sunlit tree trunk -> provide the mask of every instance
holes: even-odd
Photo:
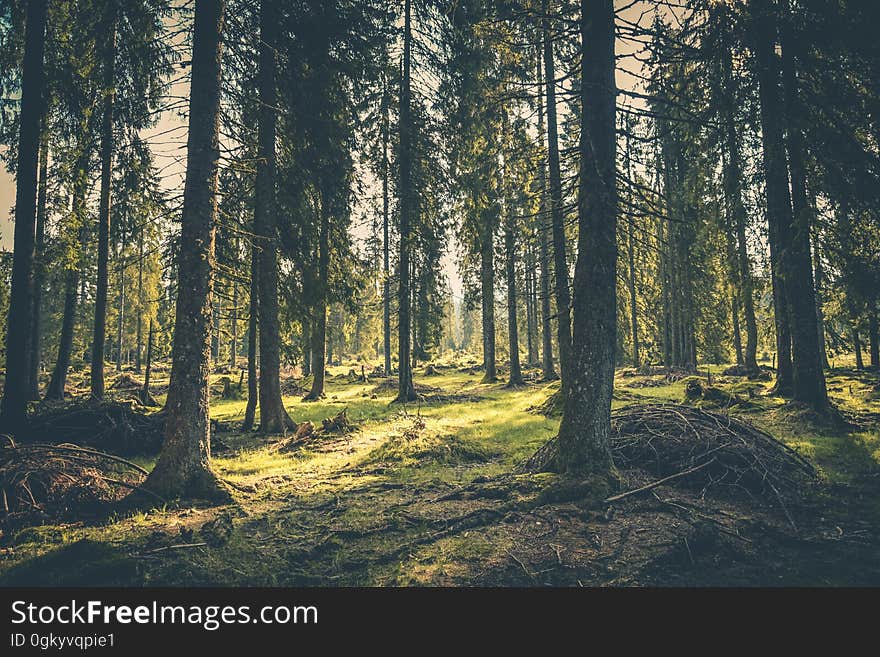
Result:
[[[219,147],[218,139],[224,0],[195,0],[186,176],[181,219],[181,245],[177,257],[178,291],[172,352],[172,367],[165,411],[165,440],[155,467],[142,486],[166,498],[188,497],[228,499],[211,467],[209,407],[210,393],[208,385],[212,280],[215,263],[215,244]]]
[[[574,317],[571,364],[568,384],[564,389],[564,405],[558,440],[558,468],[565,473],[609,473],[612,467],[609,445],[610,435],[610,416],[614,377],[617,320],[616,309],[617,213],[615,88],[614,10],[612,0],[581,0],[581,128],[579,148],[580,160],[578,184],[578,250],[574,281]]]

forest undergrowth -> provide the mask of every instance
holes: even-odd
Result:
[[[537,371],[527,370],[527,385],[513,389],[480,382],[480,372],[454,362],[436,362],[416,372],[421,400],[405,406],[391,403],[396,388],[381,377],[360,378],[360,366],[332,366],[325,399],[303,403],[304,382],[286,379],[284,403],[301,430],[285,437],[239,432],[245,404],[219,372],[212,376],[214,466],[234,491],[234,504],[181,506],[144,498],[135,509],[114,503],[127,495],[142,496],[137,484],[152,466],[155,452],[137,454],[133,436],[153,434],[123,385],[114,389],[115,405],[135,410],[138,427],[115,416],[88,440],[76,432],[76,414],[54,412],[67,422],[53,439],[47,433],[53,411],[42,410],[42,431],[33,441],[3,447],[0,474],[7,490],[0,542],[0,585],[525,585],[855,585],[880,582],[880,376],[841,367],[828,372],[829,393],[845,422],[831,422],[769,394],[771,382],[723,375],[721,366],[701,367],[697,374],[618,369],[615,385],[613,450],[619,486],[613,491],[535,468],[535,454],[549,453],[558,424],[558,383],[540,383]],[[152,391],[161,404],[167,374],[159,371]],[[23,479],[30,482],[26,495],[14,486]],[[85,476],[89,487],[69,484]],[[59,472],[47,478],[45,463]],[[81,378],[70,377],[74,392]]]

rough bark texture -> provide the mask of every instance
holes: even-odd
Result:
[[[828,407],[827,389],[821,359],[810,241],[812,212],[808,199],[806,184],[806,152],[801,122],[804,109],[801,104],[796,67],[796,36],[791,33],[789,4],[788,0],[780,0],[781,17],[780,26],[780,38],[782,46],[782,72],[784,95],[785,138],[791,182],[792,211],[788,228],[782,223],[780,234],[784,241],[782,260],[792,337],[793,398],[821,411]]]
[[[259,380],[260,431],[266,433],[282,433],[294,425],[288,416],[282,401],[280,385],[280,341],[278,319],[278,273],[277,250],[278,239],[275,196],[276,176],[276,129],[277,117],[275,52],[278,26],[277,0],[260,0],[260,29],[259,82],[260,105],[258,133],[258,151],[254,216],[255,232],[258,239],[257,264],[259,272],[259,345],[260,357]]]
[[[558,141],[555,68],[553,46],[549,28],[549,21],[545,18],[542,22],[544,57],[544,67],[547,101],[548,151],[550,210],[552,230],[558,336],[559,354],[559,363],[563,386],[567,385],[567,369],[571,359],[571,296],[569,287],[565,232],[562,202],[562,188]],[[546,0],[543,6],[545,17],[547,14],[547,4]]]
[[[47,7],[47,0],[33,0],[27,5],[25,44],[22,77],[21,119],[19,129],[19,148],[16,166],[16,194],[13,265],[6,348],[6,374],[0,419],[0,429],[15,434],[25,424],[28,393],[28,372],[29,366],[28,349],[30,329],[29,322],[19,318],[31,318],[35,239],[36,199],[40,129],[45,78],[43,64]]]
[[[794,391],[794,386],[791,356],[791,329],[790,325],[788,277],[784,263],[785,233],[791,230],[791,200],[789,190],[783,136],[778,64],[776,60],[775,47],[776,37],[775,18],[768,0],[751,0],[753,30],[759,88],[764,165],[766,186],[768,232],[772,271],[777,350],[777,373],[776,390],[779,395],[791,395]]]
[[[191,88],[186,176],[181,223],[181,243],[187,247],[179,249],[177,260],[179,290],[176,303],[175,329],[172,350],[172,368],[166,405],[165,439],[156,466],[142,486],[166,498],[187,497],[222,499],[228,497],[211,469],[210,456],[209,388],[208,384],[212,280],[214,261],[217,202],[216,196],[219,152],[218,139],[224,0],[196,0],[193,43]]]
[[[104,41],[102,48],[103,90],[103,101],[101,137],[101,177],[99,197],[97,271],[91,365],[91,396],[95,399],[102,399],[104,395],[104,352],[105,348],[107,303],[109,280],[109,248],[111,187],[114,146],[113,117],[115,93],[115,67],[117,10],[115,0],[108,0],[103,21]]]
[[[140,374],[142,367],[143,337],[142,335],[143,319],[143,311],[145,304],[143,289],[144,247],[144,228],[141,226],[138,236],[138,276],[136,330],[136,340],[135,371]]]
[[[412,165],[411,66],[412,31],[411,24],[411,0],[404,0],[404,45],[399,117],[399,243],[399,276],[398,299],[399,308],[398,331],[398,364],[399,368],[397,401],[404,402],[415,400],[416,396],[412,376],[410,332],[411,321],[410,258],[409,250],[411,217],[413,212]]]
[[[615,159],[616,126],[615,121],[614,43],[614,12],[612,0],[581,0],[581,21],[582,113],[579,149],[581,160],[578,190],[578,215],[579,235],[574,284],[574,319],[570,379],[564,393],[564,405],[558,440],[559,448],[558,467],[565,473],[608,475],[613,468],[609,448],[611,402],[613,389],[616,343],[616,317],[617,201]]]

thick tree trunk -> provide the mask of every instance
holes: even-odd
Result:
[[[555,65],[553,44],[547,18],[543,18],[542,23],[545,83],[547,99],[548,153],[550,205],[555,276],[555,284],[559,353],[559,364],[563,387],[568,383],[567,370],[570,362],[571,340],[571,296],[569,288],[565,230],[562,203],[562,189],[557,125]],[[544,17],[548,15],[547,0],[544,0],[543,9]]]
[[[95,298],[95,307],[91,365],[91,396],[95,399],[102,399],[104,395],[104,361],[106,334],[106,321],[109,278],[109,247],[111,190],[114,147],[113,119],[115,92],[115,69],[117,13],[116,0],[107,0],[103,23],[103,34],[104,42],[101,51],[103,75],[103,108],[101,138],[101,177],[99,198],[97,274]]]
[[[279,19],[276,0],[260,0],[259,94],[260,98],[256,184],[254,216],[255,232],[258,238],[257,267],[259,271],[259,343],[260,357],[259,380],[260,431],[266,433],[281,433],[294,426],[283,405],[280,386],[280,341],[278,319],[278,284],[276,196],[276,156],[275,149],[277,116],[276,81],[276,48]]]
[[[776,393],[783,395],[794,394],[794,379],[791,355],[791,317],[789,310],[792,293],[789,289],[790,279],[785,251],[787,247],[786,233],[792,230],[791,208],[782,124],[782,106],[779,89],[779,73],[775,50],[776,34],[775,19],[768,0],[752,0],[756,61],[758,73],[763,150],[763,160],[766,182],[767,216],[774,294],[774,309],[776,328],[777,356],[777,370]]]
[[[616,312],[617,209],[615,95],[614,10],[612,0],[581,0],[581,43],[582,101],[578,198],[578,217],[579,233],[574,285],[574,319],[572,349],[572,365],[569,370],[569,384],[565,387],[563,412],[558,439],[559,448],[558,467],[562,472],[607,475],[613,468],[609,449],[611,408],[615,361],[617,317]]]
[[[35,401],[40,399],[39,382],[40,365],[42,360],[42,350],[41,339],[42,327],[41,316],[42,296],[46,267],[44,250],[45,244],[48,164],[48,138],[44,132],[40,141],[39,162],[39,179],[37,197],[35,259],[34,270],[29,359],[29,387],[30,399]]]
[[[640,367],[640,352],[636,285],[635,262],[635,219],[632,215],[627,218],[627,283],[630,305],[630,324],[632,347],[632,363],[634,367]],[[633,181],[630,145],[629,139],[631,127],[627,119],[626,124],[626,134],[625,138],[627,179]]]
[[[539,255],[541,275],[540,282],[540,291],[542,334],[542,376],[545,381],[554,380],[557,376],[554,366],[552,346],[551,283],[548,208],[547,200],[548,196],[548,183],[546,150],[542,155],[540,163],[540,197],[538,230],[539,240]],[[543,147],[546,134],[544,126],[543,79],[542,51],[539,47],[537,59],[538,101],[538,136]]]
[[[803,135],[799,117],[804,110],[801,106],[795,56],[796,42],[790,27],[789,0],[780,0],[782,15],[780,26],[784,104],[783,120],[786,125],[785,137],[791,181],[791,193],[792,211],[789,225],[782,224],[780,234],[784,240],[782,263],[788,302],[792,337],[793,398],[821,411],[829,405],[820,347],[810,242],[811,228],[811,211],[806,190],[806,154]]]
[[[399,277],[398,295],[399,309],[398,334],[398,348],[399,368],[397,401],[402,402],[412,401],[416,399],[412,376],[410,333],[411,328],[410,249],[410,238],[411,222],[414,206],[412,183],[412,160],[411,67],[412,29],[411,24],[411,0],[404,0],[404,38],[403,59],[399,117],[399,153],[398,158],[400,183],[399,188]]]
[[[178,291],[172,353],[172,368],[166,405],[165,440],[156,465],[142,486],[166,498],[187,497],[203,497],[211,499],[229,499],[211,468],[208,374],[212,273],[214,267],[219,147],[218,140],[224,0],[196,0],[195,9],[186,176],[181,221],[181,247],[177,255]]]
[[[38,157],[45,77],[43,63],[47,8],[47,0],[32,0],[27,3],[25,42],[22,74],[21,117],[19,128],[18,157],[16,164],[16,197],[11,290],[6,340],[6,373],[0,418],[0,429],[13,434],[22,429],[26,421],[26,408],[28,397],[30,325],[29,319],[32,315]]]

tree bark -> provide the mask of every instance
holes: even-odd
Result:
[[[880,337],[878,329],[878,314],[876,308],[869,309],[868,321],[869,341],[869,351],[870,365],[871,369],[876,370],[880,369]]]
[[[255,232],[259,240],[257,264],[259,271],[259,302],[260,360],[259,379],[260,431],[264,433],[282,433],[295,426],[284,408],[280,385],[280,341],[278,319],[278,284],[276,196],[276,127],[277,119],[276,66],[275,55],[277,44],[279,20],[276,0],[260,0],[259,88],[260,100],[258,135],[258,151],[254,216]]]
[[[507,293],[507,304],[510,371],[508,381],[508,386],[517,386],[523,383],[519,351],[519,340],[517,320],[516,252],[516,226],[512,211],[505,202],[504,235],[506,263]]]
[[[21,117],[19,129],[18,156],[16,164],[16,197],[11,290],[6,340],[6,373],[0,418],[0,429],[15,435],[23,428],[26,421],[26,407],[29,394],[28,383],[30,322],[21,320],[32,316],[38,157],[45,78],[43,60],[48,0],[31,0],[27,5],[25,39],[22,76]]]
[[[767,216],[773,286],[777,352],[777,369],[776,392],[784,396],[792,395],[794,391],[790,318],[789,308],[791,292],[788,288],[790,275],[786,273],[785,238],[786,231],[791,231],[791,200],[789,191],[782,123],[782,106],[779,89],[779,72],[775,54],[776,32],[775,19],[768,0],[752,0],[753,23],[756,61],[759,86],[760,107],[767,204]]]
[[[785,145],[788,152],[788,161],[791,178],[791,213],[788,227],[783,224],[780,233],[784,241],[782,260],[789,310],[792,339],[793,397],[819,411],[825,410],[829,405],[820,348],[810,243],[811,227],[811,211],[806,190],[806,153],[800,117],[804,109],[801,105],[796,66],[796,41],[790,27],[791,19],[788,0],[780,0],[781,17],[780,34],[782,49],[782,71],[784,98]]]
[[[495,349],[495,342],[494,273],[494,256],[493,231],[484,225],[480,249],[481,271],[481,308],[484,376],[482,382],[493,382],[497,380]],[[491,210],[486,210],[487,215]]]
[[[142,486],[166,498],[193,497],[221,500],[230,499],[211,468],[209,407],[210,393],[208,385],[212,275],[215,264],[215,244],[219,147],[218,140],[224,0],[196,0],[195,9],[186,176],[181,221],[181,246],[177,258],[179,290],[176,302],[175,330],[172,347],[172,367],[166,405],[165,440],[156,465]]]
[[[40,399],[39,382],[40,365],[42,360],[42,348],[41,341],[42,325],[41,318],[42,294],[45,276],[46,266],[44,250],[45,246],[48,162],[48,137],[44,130],[40,141],[39,160],[39,177],[37,197],[35,255],[29,360],[29,387],[30,399],[35,401]]]
[[[109,280],[109,246],[111,187],[114,146],[113,119],[115,93],[115,66],[117,13],[116,0],[107,0],[103,21],[104,41],[101,51],[103,79],[103,106],[101,140],[101,177],[99,198],[97,274],[95,300],[95,307],[91,365],[91,395],[93,399],[102,399],[105,393],[104,367],[107,303]]]
[[[66,379],[69,368],[76,317],[76,311],[78,296],[79,273],[77,265],[67,270],[65,277],[65,298],[58,352],[54,368],[46,394],[47,399],[59,400],[63,399],[66,385]]]
[[[144,254],[144,228],[142,225],[138,231],[138,278],[136,328],[136,339],[135,372],[140,373],[142,369],[143,335],[142,336],[143,320],[143,311],[145,304],[143,286]]]
[[[383,172],[382,176],[383,222],[383,350],[385,375],[390,376],[392,371],[391,352],[391,287],[389,225],[390,215],[389,180],[390,173],[389,154],[390,132],[390,97],[389,82],[386,77],[384,81],[382,115],[382,164]]]
[[[562,203],[562,189],[557,125],[555,64],[554,59],[553,44],[549,28],[547,0],[544,0],[542,25],[543,37],[544,69],[547,101],[548,151],[550,208],[555,276],[555,284],[560,372],[563,386],[567,385],[567,370],[570,362],[571,340],[571,297],[569,286],[565,231]]]
[[[321,219],[318,248],[318,278],[316,286],[316,300],[313,310],[313,320],[311,330],[312,368],[313,380],[311,389],[303,400],[314,401],[324,397],[326,369],[328,359],[327,312],[327,294],[329,270],[329,230],[330,218],[328,214],[327,200],[326,196],[322,199],[321,208]]]
[[[551,283],[548,225],[548,206],[547,202],[548,190],[547,162],[546,151],[543,147],[545,138],[543,91],[544,87],[541,49],[538,49],[537,63],[538,99],[538,134],[542,147],[542,155],[540,163],[540,197],[538,230],[539,238],[539,255],[541,275],[540,284],[541,317],[542,327],[542,376],[545,381],[555,380],[558,376],[554,367],[552,344]]]
[[[579,233],[574,285],[574,319],[572,349],[572,364],[569,370],[569,383],[564,390],[564,404],[558,439],[559,449],[559,470],[566,473],[609,475],[613,467],[609,450],[610,418],[615,362],[617,318],[616,309],[617,213],[615,89],[614,12],[612,0],[581,0],[581,128],[579,150],[581,160],[578,183],[578,219]]]
[[[257,364],[258,342],[259,293],[257,257],[256,246],[252,244],[251,253],[251,276],[249,296],[248,343],[247,365],[248,379],[248,395],[242,427],[242,431],[250,431],[254,425],[259,393],[258,388],[258,373]]]
[[[864,364],[862,350],[862,346],[858,330],[854,324],[852,331],[852,337],[855,355],[855,365],[857,370],[864,370]]]
[[[404,0],[404,43],[399,118],[399,153],[398,157],[399,171],[399,278],[398,295],[399,311],[398,334],[398,402],[414,401],[416,396],[412,375],[410,333],[411,327],[410,250],[410,234],[413,209],[412,168],[411,61],[412,36],[411,17],[411,0]]]

